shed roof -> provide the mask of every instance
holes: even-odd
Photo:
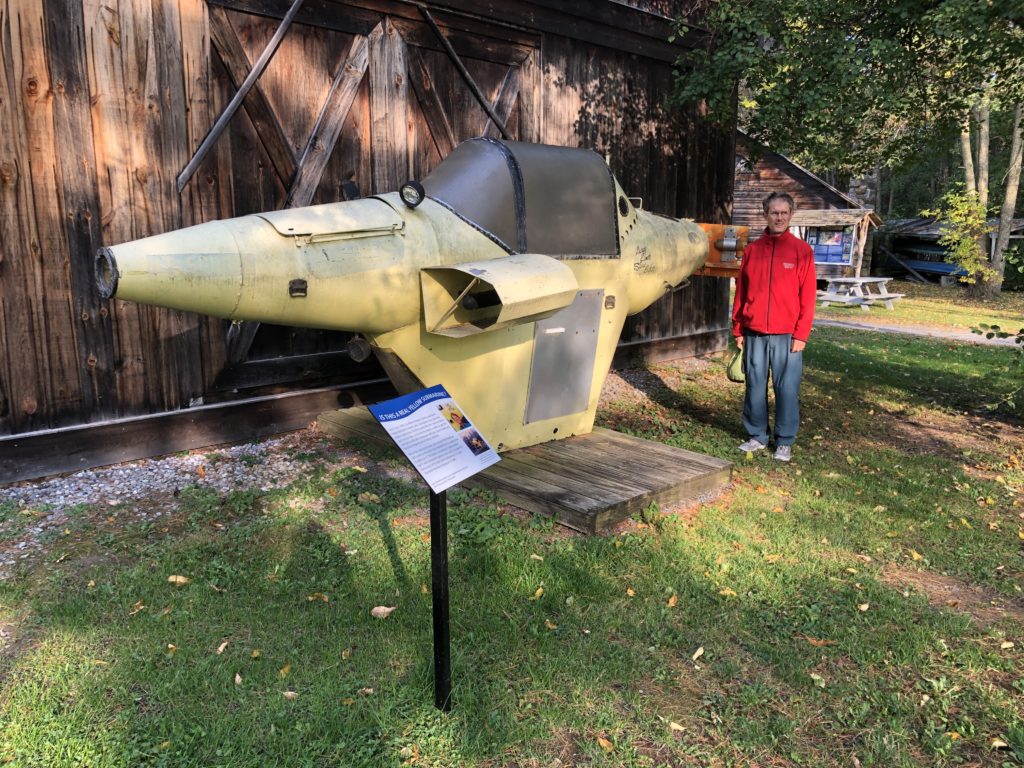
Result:
[[[855,225],[867,218],[872,225],[880,226],[882,221],[872,208],[853,208],[851,209],[821,209],[799,210],[795,211],[791,220],[791,226],[812,226],[827,227],[850,226]]]
[[[915,237],[926,240],[938,240],[942,235],[942,225],[937,219],[930,217],[919,217],[906,219],[892,219],[885,223],[884,231],[888,234]],[[1024,218],[1018,218],[1013,220],[1011,227],[1011,234],[1024,234]],[[990,231],[995,231],[998,226],[998,218],[990,218],[987,223]]]

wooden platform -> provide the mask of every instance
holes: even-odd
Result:
[[[691,498],[729,483],[733,465],[728,461],[599,428],[588,434],[501,453],[501,461],[461,484],[493,490],[510,503],[535,513],[551,514],[562,524],[585,533],[594,533],[638,513],[654,502],[665,506]],[[342,438],[355,438],[398,449],[365,407],[323,412],[316,423],[325,433]]]

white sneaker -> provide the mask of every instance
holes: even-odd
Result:
[[[753,438],[751,438],[738,446],[738,450],[745,452],[754,452],[762,450],[766,448],[766,445]]]
[[[790,462],[792,455],[792,445],[778,445],[775,450],[774,454],[774,458],[779,461]]]

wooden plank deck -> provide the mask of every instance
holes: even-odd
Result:
[[[588,434],[505,452],[498,463],[462,484],[492,490],[509,502],[529,511],[554,516],[561,524],[586,533],[594,533],[636,514],[654,502],[667,506],[718,488],[731,481],[732,463],[720,459],[605,429],[599,428]],[[321,413],[316,423],[325,433],[341,438],[359,438],[372,444],[395,448],[393,443],[366,408],[350,408]]]

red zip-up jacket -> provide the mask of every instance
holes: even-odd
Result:
[[[810,335],[816,300],[816,275],[812,247],[788,231],[778,235],[771,235],[766,228],[759,239],[745,247],[737,280],[733,312],[733,335],[738,337],[745,331],[767,334],[792,334],[794,338],[806,341]]]

